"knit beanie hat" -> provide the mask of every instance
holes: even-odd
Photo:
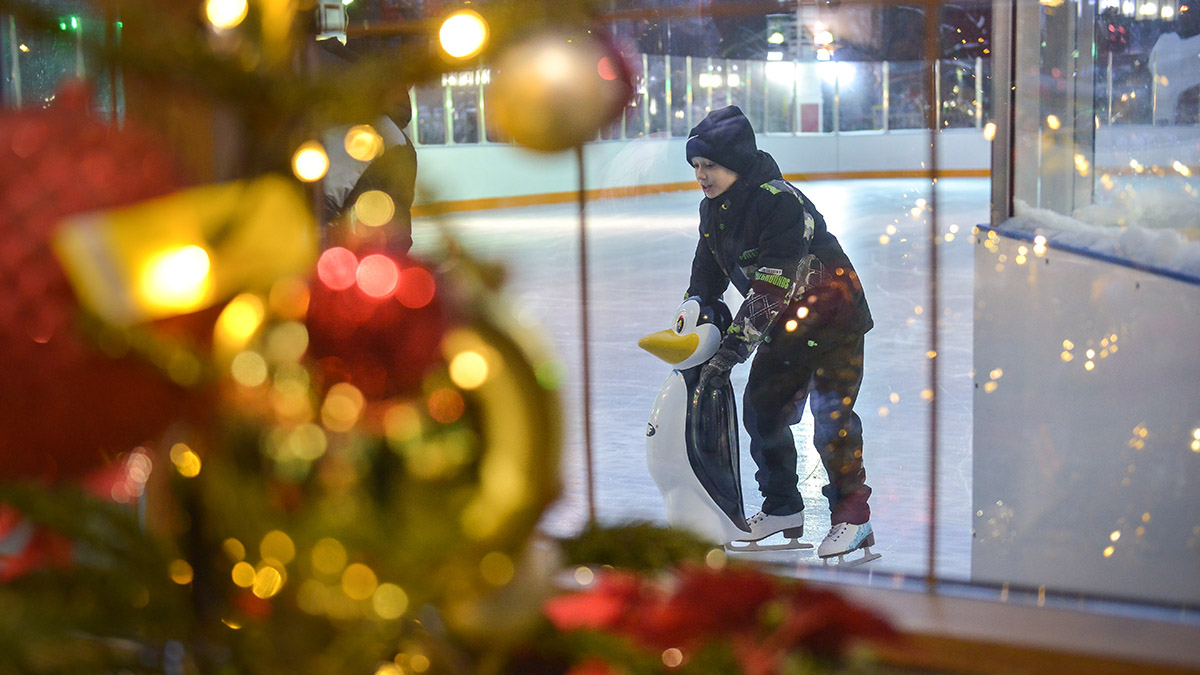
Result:
[[[737,106],[731,105],[711,112],[691,130],[686,145],[686,157],[690,166],[694,157],[703,157],[719,164],[741,175],[747,175],[752,168],[757,157],[757,149],[754,131],[749,121]]]

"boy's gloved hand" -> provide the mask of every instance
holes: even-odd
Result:
[[[697,400],[709,387],[718,388],[723,386],[732,367],[739,362],[735,351],[727,348],[720,348],[702,368],[696,388],[696,394]]]

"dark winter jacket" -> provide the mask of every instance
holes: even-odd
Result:
[[[801,191],[783,179],[777,164],[769,154],[759,150],[753,169],[717,198],[704,198],[700,206],[700,237],[693,261],[688,295],[709,299],[719,299],[731,281],[745,299],[721,346],[734,350],[744,362],[760,342],[776,339],[792,319],[796,321],[793,332],[816,341],[861,335],[874,326],[859,278],[836,238],[827,229],[823,217]]]

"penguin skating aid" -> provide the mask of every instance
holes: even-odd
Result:
[[[680,305],[672,328],[648,335],[639,340],[639,346],[674,366],[661,388],[652,409],[647,430],[647,457],[650,473],[664,498],[667,520],[672,527],[684,528],[735,551],[791,550],[813,548],[791,536],[785,544],[764,544],[749,540],[751,531],[744,514],[739,462],[738,419],[733,389],[728,381],[707,389],[699,398],[694,395],[700,369],[717,350],[724,332],[732,321],[728,308],[722,303],[702,307],[697,298],[689,298]]]

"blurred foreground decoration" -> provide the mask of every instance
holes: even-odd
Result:
[[[121,209],[73,215],[60,224],[53,243],[83,306],[106,323],[121,326],[199,311],[224,302],[237,293],[250,289],[266,291],[278,277],[306,274],[316,255],[317,230],[302,191],[291,181],[272,173],[253,180],[202,186]]]
[[[419,261],[386,251],[329,247],[324,255],[342,259],[343,267],[317,264],[313,270],[229,255],[213,255],[214,277],[247,280],[207,313],[206,347],[190,350],[204,376],[188,386],[172,385],[167,374],[147,368],[148,377],[176,387],[186,397],[209,391],[213,409],[196,416],[176,414],[111,453],[114,485],[88,494],[70,483],[55,487],[23,481],[0,484],[0,600],[10,612],[0,623],[0,672],[122,671],[129,672],[375,672],[382,664],[426,660],[427,644],[464,641],[463,654],[489,653],[539,619],[553,561],[528,545],[539,516],[557,494],[559,432],[556,368],[531,330],[516,323],[474,262],[449,247],[443,260]],[[130,280],[146,255],[123,256],[120,245],[101,248],[112,279]],[[136,214],[161,211],[162,201],[90,218],[90,222],[146,225]],[[72,371],[41,385],[70,400],[91,384]],[[69,334],[96,360],[112,359],[72,323],[48,342]],[[258,221],[226,218],[225,242],[255,234]],[[127,327],[93,318],[97,330],[155,331],[147,322]],[[137,475],[137,494],[117,501],[115,484]],[[153,234],[167,236],[188,219],[166,216]],[[59,445],[103,454],[69,431]],[[42,451],[6,445],[6,457],[19,462]],[[64,247],[67,267],[95,248]],[[144,504],[148,522],[140,526],[135,510],[119,502]],[[73,273],[78,292],[97,278]],[[312,227],[304,213],[292,226]]]
[[[315,222],[289,180],[273,177],[195,188],[143,202],[174,187],[141,174],[168,175],[152,141],[113,129],[74,106],[12,114],[4,129],[12,153],[3,184],[18,226],[4,228],[6,315],[0,357],[4,365],[4,483],[0,483],[0,590],[0,672],[109,671],[369,672],[410,652],[404,637],[425,630],[412,617],[431,611],[444,632],[489,644],[500,635],[537,619],[550,570],[528,573],[529,540],[541,512],[557,496],[559,431],[556,368],[531,330],[514,322],[487,275],[451,244],[439,261],[420,261],[379,248],[328,248],[317,264]],[[204,264],[178,257],[162,262],[162,252],[199,251]],[[181,302],[153,302],[165,289]]]
[[[45,111],[9,111],[0,116],[0,247],[0,372],[4,373],[0,412],[0,478],[38,478],[47,480],[80,477],[158,433],[196,401],[196,395],[164,372],[187,367],[185,354],[160,349],[156,363],[130,355],[130,344],[118,335],[89,335],[80,323],[78,301],[50,247],[59,222],[66,214],[112,207],[165,194],[178,187],[172,162],[152,136],[135,128],[116,129],[88,112],[90,90],[82,84],[71,84],[60,92],[54,105]],[[198,331],[186,321],[177,321],[161,330],[197,339]]]
[[[0,599],[0,673],[493,673],[570,672],[599,658],[643,672],[671,667],[618,624],[567,625],[561,614],[578,596],[544,606],[564,585],[562,561],[637,566],[644,610],[659,612],[659,583],[670,583],[677,562],[705,560],[710,547],[662,530],[590,531],[560,547],[534,535],[539,517],[558,494],[561,413],[557,397],[561,373],[535,332],[508,313],[496,271],[468,257],[451,241],[429,260],[406,256],[381,223],[365,237],[354,222],[336,222],[319,234],[298,185],[278,173],[313,128],[373,120],[392,92],[379,91],[377,74],[391,65],[382,55],[333,78],[289,79],[299,25],[294,5],[250,2],[244,31],[237,26],[187,31],[195,7],[164,8],[160,26],[153,3],[121,4],[128,31],[125,73],[155,79],[173,95],[142,87],[141,102],[169,100],[175,112],[201,101],[244,143],[226,172],[197,172],[214,183],[184,189],[169,166],[215,167],[212,130],[157,119],[159,129],[177,132],[166,144],[138,131],[138,105],[122,130],[87,115],[83,90],[66,89],[49,110],[5,113],[0,120],[0,187],[5,225],[0,231]],[[631,91],[630,72],[602,42],[581,36],[564,64],[580,86],[557,98],[543,74],[511,68],[504,87],[534,86],[536,96],[505,102],[512,114],[539,109],[530,127],[511,117],[513,139],[544,151],[583,143],[617,114]],[[396,70],[403,81],[434,74],[419,53]],[[712,662],[688,654],[679,657],[700,673]],[[709,591],[725,586],[725,571],[709,572]],[[752,608],[773,623],[772,601]],[[779,648],[790,653],[807,646],[787,638]],[[741,634],[704,636],[721,645]],[[612,652],[596,652],[594,636]]]
[[[884,619],[847,602],[831,591],[811,588],[803,582],[778,578],[760,569],[742,565],[725,565],[722,558],[707,565],[682,564],[668,577],[640,575],[618,570],[601,570],[587,589],[548,599],[544,610],[555,628],[574,639],[573,655],[598,673],[673,671],[683,673],[743,673],[747,675],[770,675],[778,673],[842,672],[855,666],[865,670],[872,665],[871,645],[896,645],[901,637]]]
[[[316,359],[326,388],[344,382],[354,386],[370,401],[380,401],[396,395],[419,393],[429,367],[442,358],[440,348],[447,329],[444,292],[439,294],[435,278],[428,268],[403,254],[381,251],[361,250],[361,256],[340,245],[324,250],[318,265],[316,278],[311,285],[311,297],[306,322],[309,334],[311,357]],[[478,357],[472,382],[483,380],[489,374],[488,364]]]
[[[429,612],[448,634],[491,643],[504,631],[536,619],[549,575],[523,573],[531,534],[541,513],[557,494],[559,433],[556,368],[531,330],[514,322],[487,276],[451,244],[437,261],[419,261],[378,247],[355,250],[333,245],[317,258],[315,222],[289,180],[267,176],[249,182],[204,186],[128,205],[148,194],[111,184],[113,175],[152,188],[138,171],[154,165],[129,134],[121,135],[81,111],[51,110],[16,114],[8,128],[17,168],[4,183],[21,227],[4,229],[6,248],[16,252],[4,276],[14,312],[7,320],[0,356],[12,376],[4,384],[5,418],[5,479],[0,490],[0,597],[8,615],[0,624],[0,672],[60,672],[68,669],[155,672],[371,672],[400,655],[416,658],[404,639],[426,630],[412,618]],[[97,197],[74,201],[55,192],[95,180]],[[197,273],[193,260],[160,255],[191,248],[205,258]],[[527,592],[492,598],[521,579]],[[83,161],[68,161],[66,148],[83,146]],[[165,290],[186,302],[153,302]],[[31,333],[51,308],[55,322]],[[95,148],[77,139],[78,131],[96,136]],[[94,177],[75,173],[103,161]],[[172,331],[171,322],[188,322],[188,332]],[[27,174],[47,178],[43,183],[22,183]]]

